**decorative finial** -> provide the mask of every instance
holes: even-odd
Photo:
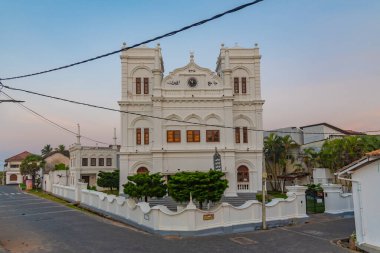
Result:
[[[221,47],[224,48],[225,44],[223,43],[222,42]]]
[[[80,131],[80,126],[78,122],[77,127],[77,137],[76,135],[77,139],[77,144],[80,145],[81,145],[80,138],[81,138]]]
[[[253,45],[257,48],[258,47],[258,43],[256,43]]]
[[[157,43],[157,48],[160,48],[160,43]]]
[[[113,136],[114,142],[115,147],[117,144],[116,130],[116,129],[115,127],[114,130],[114,138]]]
[[[194,60],[194,51],[190,51],[190,61],[193,62]]]
[[[126,42],[123,42],[123,46],[126,46],[127,45]]]

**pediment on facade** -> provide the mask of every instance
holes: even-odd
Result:
[[[222,79],[214,72],[207,68],[203,68],[198,65],[192,60],[184,67],[178,68],[171,72],[163,79],[162,83],[162,87],[169,89],[195,89],[199,88],[204,89],[223,89],[223,84]],[[191,83],[190,79],[195,80]]]

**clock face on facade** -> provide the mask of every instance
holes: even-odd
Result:
[[[188,81],[188,86],[193,88],[197,86],[198,83],[196,79],[192,77],[193,78],[189,78]]]

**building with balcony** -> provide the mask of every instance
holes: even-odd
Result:
[[[229,182],[229,188],[225,191],[225,196],[235,196],[240,192],[255,193],[261,189],[263,153],[262,108],[264,101],[261,97],[260,70],[260,55],[258,47],[250,48],[233,47],[229,48],[222,45],[216,64],[215,72],[197,65],[191,53],[188,65],[175,69],[164,77],[164,64],[159,43],[156,48],[140,47],[121,52],[121,62],[122,74],[120,110],[129,112],[121,114],[120,185],[125,184],[129,175],[146,172],[159,172],[167,177],[181,171],[207,171],[215,166],[213,158],[216,148],[221,157],[221,168]]]

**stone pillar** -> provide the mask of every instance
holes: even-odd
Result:
[[[186,215],[187,213],[187,227],[188,231],[195,231],[196,229],[196,213],[197,209],[195,205],[192,200],[192,198],[190,198],[190,200],[188,204],[185,209]]]
[[[75,201],[79,202],[81,201],[81,197],[82,189],[87,189],[87,183],[85,183],[77,182],[75,186]]]
[[[286,189],[288,190],[287,195],[289,197],[293,195],[296,195],[295,206],[296,204],[296,213],[295,217],[298,218],[304,218],[308,217],[306,213],[306,204],[305,191],[308,189],[306,188],[308,187],[295,185],[296,186],[287,186]]]
[[[157,44],[157,46],[155,49],[154,68],[152,71],[153,75],[153,96],[156,97],[161,97],[162,93],[161,92],[162,74],[163,70],[161,64],[160,55],[161,49],[159,44]]]
[[[224,151],[224,158],[222,161],[222,171],[226,173],[226,178],[228,181],[228,187],[225,191],[224,195],[230,197],[238,196],[237,195],[237,174],[235,166],[235,156],[234,152],[228,151]]]

